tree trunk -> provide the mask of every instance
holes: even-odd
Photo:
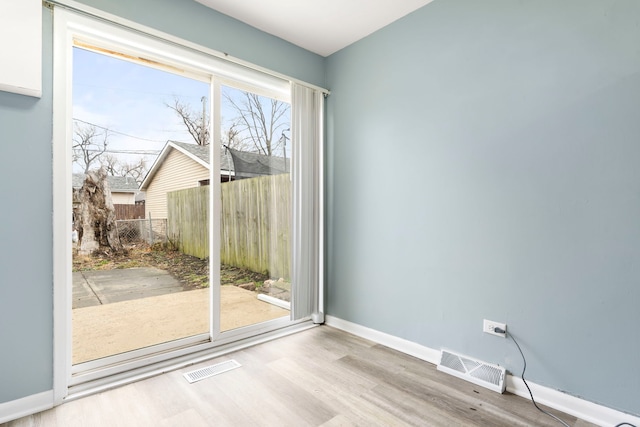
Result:
[[[79,214],[79,219],[77,227],[78,235],[78,254],[87,255],[97,252],[108,254],[120,253],[123,249],[117,233],[115,211],[112,200],[111,193],[107,180],[107,175],[104,169],[88,172],[82,187],[78,191],[78,198],[80,203]]]

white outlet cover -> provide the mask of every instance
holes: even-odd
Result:
[[[494,332],[495,328],[499,328],[505,331],[507,330],[506,324],[485,319],[483,321],[483,332],[493,335],[501,337],[506,338],[506,333],[502,333]]]

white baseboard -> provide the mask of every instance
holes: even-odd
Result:
[[[567,394],[550,388],[533,383],[527,380],[537,402],[592,423],[602,426],[614,426],[623,422],[629,423],[640,427],[640,418],[600,405]],[[343,330],[352,334],[413,356],[430,363],[437,365],[440,360],[440,351],[388,334],[353,323],[342,319],[327,315],[325,324],[332,327]],[[507,375],[507,391],[530,400],[530,396],[522,380],[518,377]]]
[[[53,390],[50,390],[11,401],[3,403],[0,403],[0,424],[20,418],[29,415],[49,409],[53,407]]]
[[[629,423],[636,426],[640,426],[640,418],[576,397],[548,387],[539,385],[526,380],[537,402],[592,423],[602,426],[615,426],[623,422]],[[518,376],[507,375],[507,391],[530,400],[530,395],[523,382]]]
[[[332,327],[343,330],[352,334],[389,347],[433,364],[438,364],[440,360],[440,351],[432,349],[404,339],[391,335],[331,316],[327,315],[325,318],[325,324]]]

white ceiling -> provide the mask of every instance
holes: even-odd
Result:
[[[431,2],[433,0],[195,0],[205,5],[245,23],[323,56],[327,56],[353,43],[398,19]]]

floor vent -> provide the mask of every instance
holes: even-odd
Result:
[[[189,383],[193,383],[231,370],[237,368],[242,365],[233,359],[228,361],[223,362],[207,367],[196,370],[183,374]]]
[[[436,369],[478,385],[500,393],[504,393],[506,384],[505,382],[506,372],[505,368],[495,365],[443,350],[441,356],[441,360]]]

